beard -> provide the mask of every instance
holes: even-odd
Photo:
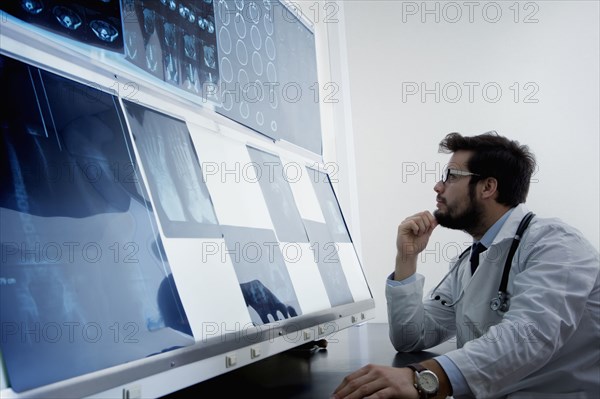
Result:
[[[452,229],[461,230],[468,232],[472,231],[480,224],[483,211],[481,205],[475,201],[474,187],[470,187],[469,192],[469,203],[467,208],[462,213],[456,214],[452,214],[453,208],[447,206],[447,209],[445,213],[438,209],[433,214],[439,224],[444,227]]]

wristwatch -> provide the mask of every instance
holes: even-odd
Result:
[[[420,399],[426,399],[434,397],[438,393],[439,387],[439,381],[437,375],[431,371],[427,369],[418,363],[408,364],[407,367],[412,369],[415,373],[414,378],[414,385],[417,390],[419,394]]]

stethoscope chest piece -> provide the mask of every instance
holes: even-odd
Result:
[[[509,295],[505,292],[499,291],[497,297],[493,298],[490,302],[490,309],[493,311],[498,311],[505,312],[509,310],[510,304]]]

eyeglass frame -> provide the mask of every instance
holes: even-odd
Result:
[[[449,180],[450,176],[480,176],[482,175],[478,174],[458,169],[449,168],[445,168],[444,172],[442,174],[440,181],[444,184]]]

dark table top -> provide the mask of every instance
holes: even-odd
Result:
[[[411,353],[398,353],[392,346],[388,337],[388,325],[381,323],[367,323],[362,325],[348,328],[338,332],[327,338],[327,349],[315,349],[297,348],[272,356],[171,394],[166,397],[171,399],[190,394],[196,397],[237,397],[240,392],[247,392],[249,397],[272,398],[328,398],[346,375],[369,363],[401,367],[410,363],[425,360],[454,349],[455,345],[451,343],[445,343],[426,351]]]

